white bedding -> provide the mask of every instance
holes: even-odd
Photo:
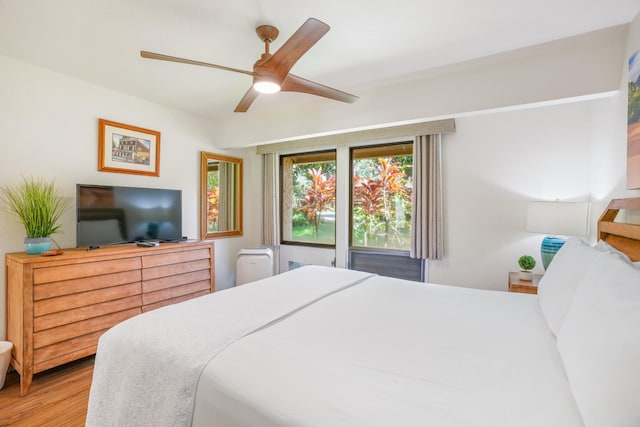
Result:
[[[278,276],[144,314],[115,327],[100,339],[89,404],[87,424],[93,426],[189,425],[202,426],[456,426],[563,427],[584,426],[574,402],[553,336],[543,317],[536,296],[417,283],[327,267],[307,266]]]
[[[355,286],[329,296],[275,324],[249,335],[229,346],[208,364],[199,381],[194,418],[195,426],[405,426],[570,427],[583,425],[568,384],[553,336],[544,319],[535,296],[416,283],[374,276]]]

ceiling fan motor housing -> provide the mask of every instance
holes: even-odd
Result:
[[[256,32],[262,41],[267,42],[267,41],[271,42],[277,39],[279,34],[279,30],[275,27],[270,25],[261,25],[256,28]]]

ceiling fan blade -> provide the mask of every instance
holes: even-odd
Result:
[[[280,80],[284,79],[296,62],[319,40],[329,31],[330,27],[326,24],[314,18],[309,18],[275,53],[262,63],[256,66],[255,70],[257,74],[261,74],[259,69],[266,69],[270,71],[268,74],[276,75]]]
[[[336,89],[314,82],[299,77],[292,74],[288,74],[281,87],[281,91],[285,91],[300,92],[320,96],[339,101],[349,103],[354,103],[359,97],[340,90]]]
[[[197,61],[188,59],[171,56],[152,52],[144,51],[140,51],[141,57],[151,59],[161,60],[173,62],[182,63],[213,68],[228,71],[245,74],[250,76],[254,76],[256,74],[254,72],[245,70],[228,67],[214,64]]]
[[[233,112],[247,112],[250,106],[260,93],[252,87],[250,87],[238,104]]]

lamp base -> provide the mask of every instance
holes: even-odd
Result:
[[[559,249],[563,246],[567,239],[566,238],[551,236],[547,236],[542,240],[541,249],[541,256],[544,268],[546,270],[551,262],[553,258]]]

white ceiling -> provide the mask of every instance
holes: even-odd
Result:
[[[144,59],[139,56],[140,49],[249,70],[265,48],[255,33],[255,26],[262,24],[275,25],[280,31],[280,37],[272,45],[272,53],[310,16],[331,25],[331,30],[291,69],[296,75],[358,95],[358,89],[370,88],[390,80],[397,81],[421,71],[534,45],[629,22],[640,9],[640,0],[368,0],[32,0],[0,0],[0,54],[40,66],[90,82],[207,118],[221,119],[230,114],[256,114],[276,101],[285,103],[306,102],[310,95],[286,93],[271,95],[274,99],[265,102],[260,96],[247,113],[231,113],[251,82],[250,76],[201,67]]]

